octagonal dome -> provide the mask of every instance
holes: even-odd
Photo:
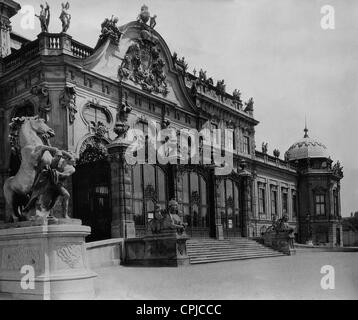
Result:
[[[305,134],[303,138],[295,143],[287,150],[286,155],[286,159],[289,161],[311,158],[329,158],[329,154],[326,146],[322,143],[316,140],[309,137],[307,128],[304,129]]]

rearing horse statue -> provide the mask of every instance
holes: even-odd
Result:
[[[54,154],[59,150],[48,145],[48,139],[56,134],[45,122],[46,121],[36,116],[34,117],[29,117],[13,118],[10,127],[10,141],[13,147],[17,148],[17,150],[21,150],[21,165],[19,170],[16,175],[7,179],[4,184],[4,194],[6,201],[10,208],[11,216],[6,217],[7,222],[25,221],[29,219],[23,213],[21,208],[25,207],[29,199],[37,174],[46,166],[50,165]]]

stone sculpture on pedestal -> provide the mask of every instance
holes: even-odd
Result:
[[[186,249],[186,241],[189,239],[185,233],[186,224],[182,220],[178,211],[178,204],[176,200],[171,200],[169,203],[168,209],[164,210],[158,205],[156,205],[153,219],[149,223],[149,229],[145,237],[125,240],[125,248],[126,250],[125,263],[133,265],[165,266],[178,266],[187,265],[189,261]]]
[[[7,203],[12,211],[11,217],[6,217],[10,223],[0,224],[0,292],[10,294],[15,298],[28,299],[90,299],[94,297],[94,286],[93,279],[97,276],[89,268],[86,254],[85,237],[90,234],[91,228],[81,225],[81,220],[69,219],[68,212],[69,193],[64,186],[65,180],[75,172],[75,157],[70,153],[50,146],[48,140],[54,136],[54,132],[39,116],[14,118],[10,125],[10,143],[15,152],[21,153],[21,166],[16,175],[9,178],[4,185],[4,192]],[[23,265],[33,269],[34,281],[32,288],[23,288],[21,280],[23,276],[22,269]],[[62,206],[63,220],[52,217],[51,211],[59,197],[62,198]]]
[[[294,229],[288,223],[289,219],[287,215],[284,215],[282,218],[278,219],[275,215],[272,220],[272,225],[268,228],[263,236],[264,244],[274,249],[282,252],[289,255],[295,254],[294,239]]]

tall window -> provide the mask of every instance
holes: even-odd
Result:
[[[243,147],[243,153],[250,154],[250,138],[248,136],[244,136]]]
[[[209,216],[208,207],[207,190],[207,186],[205,181],[203,177],[195,172],[184,172],[182,178],[182,190],[183,220],[187,223],[189,228],[205,228],[209,227]]]
[[[259,183],[258,191],[259,197],[259,214],[265,214],[266,212],[266,204],[265,206],[266,200],[266,196],[265,185],[261,183]]]
[[[271,187],[271,216],[277,215],[277,188],[275,187]]]
[[[160,204],[162,208],[165,208],[167,199],[166,190],[166,180],[164,171],[160,167],[144,164],[146,165],[135,165],[132,169],[133,187],[132,191],[133,203],[133,209],[135,225],[145,227],[149,219],[154,218],[152,213],[154,210],[155,204]]]
[[[230,229],[235,228],[239,228],[240,224],[239,217],[239,189],[237,183],[230,179],[226,179],[220,182],[220,203],[221,207],[219,209],[221,216],[221,221],[224,228]]]
[[[293,193],[292,198],[292,215],[293,217],[297,217],[297,197],[295,193]]]
[[[339,204],[338,191],[336,190],[333,191],[334,207],[334,215],[337,216],[339,215]]]
[[[282,215],[288,214],[288,193],[287,189],[283,188],[282,189]]]
[[[315,211],[316,215],[325,215],[325,195],[323,194],[316,194],[315,197]]]

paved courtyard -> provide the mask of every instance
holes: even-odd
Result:
[[[126,267],[120,266],[95,270],[99,276],[96,282],[96,289],[97,299],[146,299],[150,300],[173,299],[306,299],[358,299],[358,252],[301,252],[294,256],[280,257],[197,265],[179,268],[164,268]],[[323,265],[330,265],[334,267],[335,275],[335,289],[322,290],[321,285],[321,280],[324,275],[320,273]]]

